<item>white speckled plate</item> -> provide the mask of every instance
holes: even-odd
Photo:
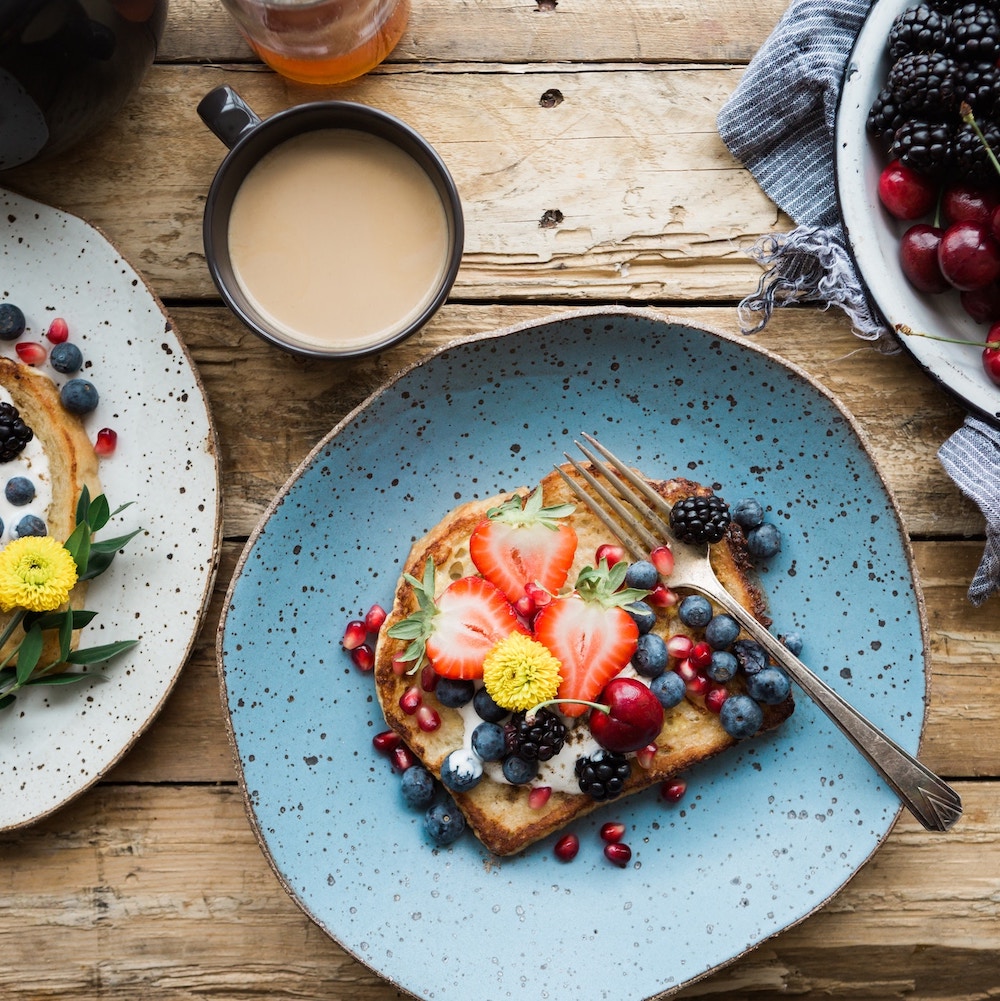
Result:
[[[142,528],[107,572],[90,585],[87,607],[99,613],[83,634],[86,646],[130,637],[141,640],[131,651],[92,671],[96,678],[62,688],[24,690],[11,708],[0,713],[0,739],[5,763],[0,773],[0,831],[24,826],[57,809],[103,776],[131,746],[161,708],[192,648],[214,580],[217,564],[220,505],[215,435],[198,375],[161,304],[122,256],[99,232],[79,218],[0,189],[0,300],[16,303],[25,313],[29,328],[22,340],[41,340],[53,317],[63,316],[88,365],[84,374],[99,389],[100,405],[84,422],[93,439],[100,427],[111,427],[119,434],[116,454],[101,461],[100,478],[112,508],[132,502],[103,532],[104,537]],[[15,357],[12,343],[0,342],[0,351]]]
[[[289,893],[340,945],[400,989],[434,1001],[567,999],[629,1001],[679,989],[805,917],[835,894],[881,844],[899,811],[896,799],[825,717],[803,698],[783,728],[690,771],[687,798],[671,808],[652,791],[608,805],[575,826],[583,847],[570,865],[554,860],[552,837],[516,856],[498,860],[469,835],[444,850],[427,843],[419,817],[402,806],[396,777],[370,744],[383,727],[370,677],[355,669],[339,645],[345,623],[377,601],[387,606],[411,542],[460,501],[539,481],[581,432],[589,432],[653,477],[681,474],[720,486],[727,499],[758,495],[783,531],[786,545],[764,575],[777,628],[805,632],[804,658],[910,752],[916,751],[925,713],[924,619],[908,545],[893,502],[848,414],[804,373],[741,341],[634,311],[607,310],[562,317],[453,345],[396,378],[330,433],[281,491],[246,547],[229,593],[219,639],[220,670],[250,816],[266,854]],[[597,829],[609,818],[624,821],[634,860],[624,872],[605,861]]]
[[[970,342],[968,346],[899,333],[899,341],[929,375],[970,410],[993,424],[1000,422],[1000,388],[990,381],[982,369],[980,344],[984,343],[988,327],[976,324],[963,309],[957,292],[926,296],[915,291],[902,273],[898,255],[899,239],[910,224],[893,219],[881,205],[877,192],[878,178],[887,160],[866,131],[866,120],[873,101],[884,84],[889,67],[886,43],[893,18],[917,0],[878,0],[873,5],[850,58],[840,98],[836,128],[836,181],[841,210],[851,251],[862,276],[886,322],[898,332],[901,328]]]

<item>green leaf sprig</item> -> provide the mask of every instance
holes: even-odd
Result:
[[[20,608],[15,610],[0,636],[0,650],[21,628],[24,636],[0,662],[0,710],[8,708],[15,702],[17,692],[27,687],[67,685],[96,676],[86,672],[68,670],[72,667],[104,663],[136,645],[138,640],[126,640],[72,650],[73,633],[89,624],[98,613],[70,608],[55,611],[33,612]],[[91,498],[89,490],[84,486],[76,507],[76,528],[63,545],[76,564],[79,581],[90,581],[109,569],[117,553],[142,530],[97,541],[94,535],[105,527],[111,519],[131,505],[126,504],[112,511],[104,494]],[[58,655],[52,660],[42,662],[46,632],[54,633],[58,640]]]

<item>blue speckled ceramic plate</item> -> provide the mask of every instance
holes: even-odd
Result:
[[[86,606],[99,614],[84,632],[85,646],[138,637],[139,645],[105,665],[91,668],[95,678],[62,688],[37,688],[20,692],[14,705],[0,715],[0,740],[5,764],[0,772],[0,831],[24,826],[56,810],[104,776],[155,718],[171,690],[194,644],[215,579],[221,518],[215,433],[197,373],[160,302],[119,252],[102,234],[78,217],[0,189],[0,300],[15,303],[26,314],[27,330],[21,341],[41,341],[54,316],[66,318],[72,342],[83,350],[86,376],[100,392],[100,406],[83,421],[92,439],[106,425],[118,433],[116,454],[100,462],[99,479],[112,507],[132,504],[101,533],[104,538],[142,528],[108,572],[90,585]],[[15,358],[14,344],[3,341],[1,352]],[[65,378],[46,364],[43,369],[60,383]]]
[[[339,646],[345,622],[377,601],[387,605],[410,544],[458,502],[535,482],[587,431],[655,477],[679,473],[720,486],[726,498],[761,497],[784,532],[785,547],[763,575],[777,628],[804,631],[804,657],[900,744],[915,753],[925,713],[924,616],[896,507],[847,413],[801,372],[745,343],[634,311],[612,310],[565,316],[453,345],[399,376],[342,423],[317,447],[276,499],[246,549],[230,591],[219,640],[220,669],[249,810],[265,853],[290,894],[347,951],[401,989],[425,999],[640,999],[681,988],[805,917],[835,894],[881,844],[899,811],[896,799],[833,726],[803,698],[785,727],[690,771],[688,796],[668,807],[653,790],[603,808],[575,826],[583,846],[572,864],[554,860],[551,838],[512,858],[493,858],[471,835],[442,850],[426,842],[420,819],[401,805],[397,778],[370,745],[383,727],[370,676],[357,672]],[[634,859],[624,872],[605,861],[597,830],[611,818],[625,821]]]

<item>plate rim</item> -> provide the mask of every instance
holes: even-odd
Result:
[[[99,768],[80,785],[43,809],[14,822],[7,821],[0,823],[0,833],[23,830],[57,813],[91,789],[111,772],[135,746],[156,720],[174,689],[184,668],[190,659],[206,621],[221,562],[221,551],[224,534],[222,484],[220,462],[221,453],[217,427],[201,375],[186,344],[179,335],[176,323],[149,282],[104,230],[79,214],[40,200],[4,183],[0,188],[0,195],[10,196],[81,225],[99,238],[132,273],[164,322],[163,336],[170,336],[179,354],[193,377],[193,383],[203,402],[211,454],[213,458],[213,525],[210,568],[204,580],[197,612],[192,618],[190,634],[176,666],[163,686],[157,699],[123,745]]]
[[[312,912],[278,866],[256,816],[238,748],[232,716],[229,707],[224,650],[227,620],[243,569],[270,520],[299,479],[306,473],[318,455],[358,416],[406,377],[453,349],[494,340],[499,342],[510,335],[560,322],[616,316],[643,319],[666,326],[677,326],[715,337],[754,352],[796,375],[831,403],[855,435],[884,490],[895,519],[909,575],[920,632],[923,687],[921,698],[922,715],[917,736],[918,751],[924,740],[931,694],[929,631],[925,599],[916,564],[911,540],[897,499],[874,452],[867,432],[837,396],[799,365],[769,349],[734,334],[647,307],[617,306],[570,308],[486,331],[455,337],[393,373],[327,432],[290,474],[265,509],[243,547],[228,586],[216,633],[216,662],[220,697],[225,724],[245,812],[255,840],[280,886],[307,918],[347,955],[385,982],[410,997],[421,998],[391,975],[375,969],[363,955],[338,938],[324,920]],[[871,850],[833,891],[796,918],[714,966],[682,982],[636,1001],[658,1001],[669,997],[720,972],[754,952],[773,939],[788,932],[830,904],[874,858],[896,826],[905,809],[900,803],[883,831],[875,840]]]

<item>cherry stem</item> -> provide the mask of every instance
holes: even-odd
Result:
[[[576,699],[556,698],[541,702],[525,713],[525,721],[530,724],[539,710],[549,705],[568,704],[573,704],[584,705],[596,710],[598,710],[610,715],[611,710],[610,706],[584,700]]]
[[[928,339],[971,347],[995,350],[1000,350],[1000,341],[987,341],[983,342],[975,341],[969,341],[962,339],[945,337],[940,335],[934,335],[920,331],[916,331],[908,328],[904,329],[897,328],[897,332],[906,336],[922,337]]]

